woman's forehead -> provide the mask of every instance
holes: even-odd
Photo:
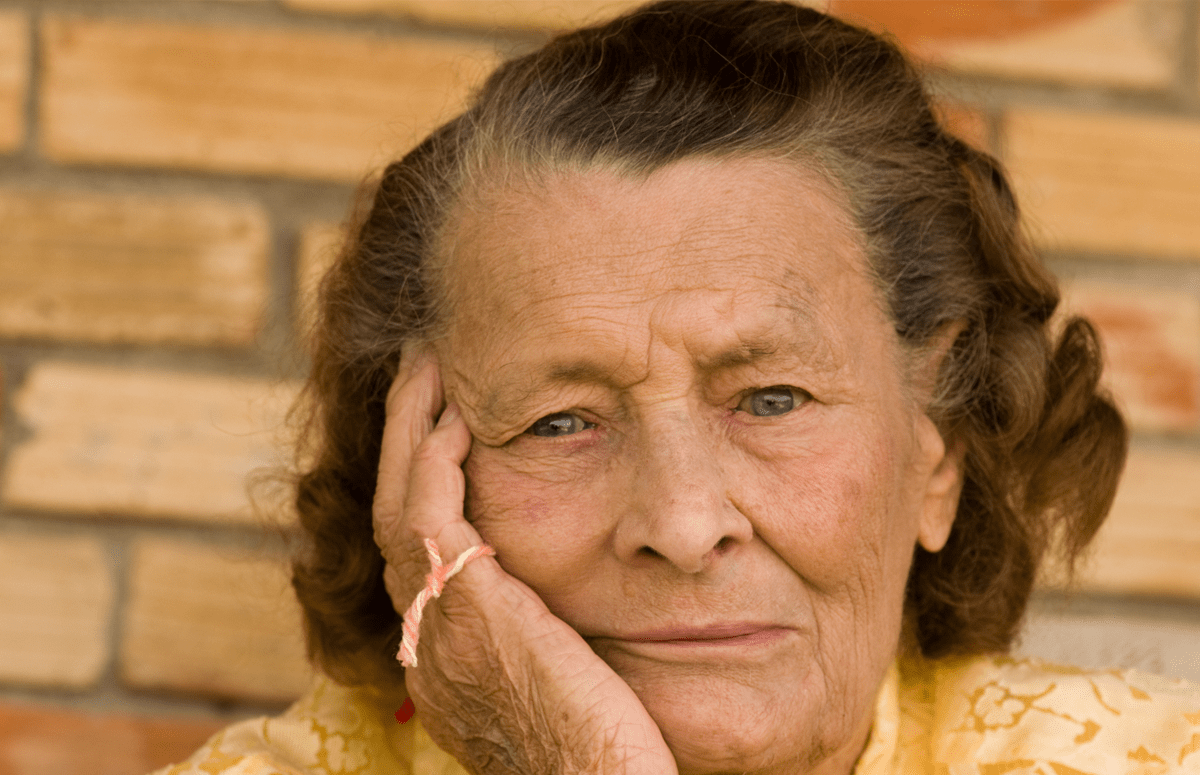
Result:
[[[754,289],[765,284],[787,291],[801,305],[815,301],[850,273],[860,274],[866,270],[860,236],[839,192],[823,177],[797,164],[771,159],[740,158],[721,160],[694,159],[667,165],[647,177],[637,178],[606,170],[546,173],[489,188],[470,197],[471,206],[459,208],[451,233],[447,291],[455,307],[480,307],[496,311],[521,309],[556,296],[581,298],[592,292],[651,294],[668,290]]]
[[[555,373],[611,372],[613,384],[647,379],[655,361],[644,354],[654,345],[685,355],[697,374],[768,357],[839,372],[858,356],[879,363],[881,352],[893,346],[891,328],[869,274],[860,241],[837,191],[819,176],[776,160],[676,163],[641,181],[605,172],[546,175],[538,187],[491,192],[462,211],[448,281],[452,315],[446,353],[463,384],[486,405],[504,375],[521,383],[533,372],[553,381]]]

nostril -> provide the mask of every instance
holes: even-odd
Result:
[[[646,556],[657,559],[665,559],[666,556],[649,546],[644,546],[640,548],[639,553]]]

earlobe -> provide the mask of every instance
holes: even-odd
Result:
[[[962,486],[963,450],[961,442],[952,442],[948,447],[932,422],[925,417],[926,431],[936,435],[934,450],[940,451],[927,480],[923,507],[918,532],[918,543],[929,552],[938,552],[945,546],[954,522]]]

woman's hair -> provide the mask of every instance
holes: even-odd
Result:
[[[557,37],[538,51],[505,63],[488,79],[466,112],[440,128],[381,176],[369,209],[323,284],[309,391],[315,461],[299,481],[296,506],[309,545],[294,564],[294,585],[306,617],[310,655],[329,674],[346,683],[396,678],[400,620],[384,588],[382,556],[373,541],[372,509],[387,393],[403,347],[438,336],[452,312],[440,292],[451,213],[477,191],[538,172],[604,167],[639,177],[684,158],[767,157],[817,170],[844,192],[898,335],[913,352],[932,346],[962,325],[942,363],[929,413],[952,448],[963,452],[964,482],[953,531],[942,552],[916,550],[907,591],[906,623],[927,657],[1007,650],[1015,634],[1044,554],[1058,543],[1069,567],[1098,529],[1112,502],[1128,438],[1122,418],[1096,387],[1102,366],[1096,332],[1082,318],[1065,321],[1056,336],[1050,321],[1059,300],[1056,285],[1022,235],[1014,196],[998,161],[948,133],[937,119],[919,74],[892,42],[808,8],[773,2],[669,2],[652,4],[610,22]]]

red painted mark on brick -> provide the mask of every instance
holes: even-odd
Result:
[[[1169,416],[1186,426],[1194,425],[1200,415],[1200,382],[1194,365],[1181,357],[1166,337],[1165,328],[1169,323],[1143,310],[1116,304],[1092,303],[1085,311],[1100,331],[1106,342],[1110,368],[1121,373],[1130,391],[1135,391],[1136,395],[1129,396]]]
[[[905,44],[933,41],[996,40],[1064,25],[1084,18],[1111,4],[1114,0],[1003,0],[909,0],[905,3],[886,0],[833,0],[829,10],[834,14],[874,29],[885,29]]]

